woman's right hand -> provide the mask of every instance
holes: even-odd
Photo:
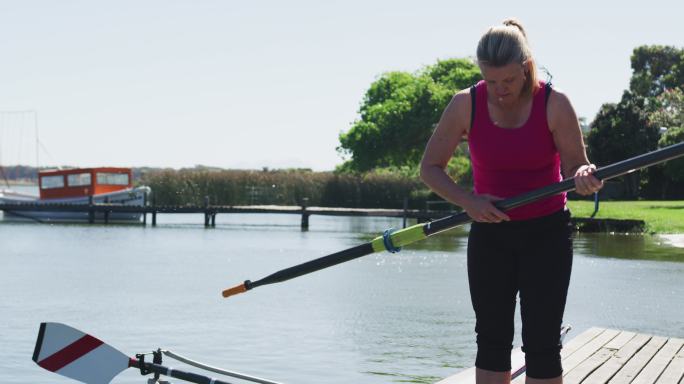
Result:
[[[467,203],[462,206],[467,213],[475,222],[496,223],[503,221],[510,221],[509,216],[495,207],[493,203],[494,202],[502,199],[495,196],[485,194],[477,195],[473,194]]]

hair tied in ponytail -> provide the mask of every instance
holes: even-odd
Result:
[[[527,38],[526,33],[521,23],[517,19],[513,18],[510,18],[503,21],[503,25],[507,26],[516,27],[522,34],[525,38]]]

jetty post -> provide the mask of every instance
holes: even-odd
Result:
[[[310,215],[307,211],[308,204],[309,200],[309,198],[306,197],[302,198],[301,209],[301,230],[306,232],[309,228],[309,215]]]
[[[110,210],[106,209],[104,211],[104,224],[108,224],[110,212]],[[104,202],[107,206],[109,203],[109,196],[105,196],[104,201]]]
[[[89,224],[94,224],[95,219],[95,215],[93,201],[93,196],[91,195],[88,200],[88,207],[89,205],[88,216]]]
[[[151,202],[152,210],[151,215],[152,213],[152,225],[154,228],[157,224],[157,217],[156,202],[156,198],[154,193],[153,192]]]
[[[408,197],[405,197],[403,200],[403,209],[402,224],[402,228],[406,228],[407,227],[407,223],[408,205]]]
[[[143,216],[142,224],[145,228],[147,224],[147,210],[145,209],[142,214]],[[148,193],[146,192],[143,197],[143,207],[147,208],[148,204]]]
[[[205,196],[204,199],[204,219],[205,219],[204,223],[205,227],[209,227],[210,225],[210,221],[209,202],[209,196]]]

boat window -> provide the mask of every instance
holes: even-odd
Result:
[[[75,186],[87,186],[91,184],[91,177],[90,173],[82,173],[80,174],[69,174],[67,177],[67,182],[68,186],[74,187]]]
[[[129,174],[113,173],[104,173],[98,172],[96,175],[97,180],[97,184],[104,185],[129,185]]]
[[[64,179],[63,175],[54,175],[52,176],[42,176],[41,179],[41,189],[49,189],[60,188],[64,187]]]

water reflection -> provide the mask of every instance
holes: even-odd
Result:
[[[362,384],[385,384],[389,382],[429,383],[472,365],[475,357],[474,318],[467,284],[467,225],[410,245],[399,254],[380,252],[227,300],[220,297],[219,291],[246,278],[258,279],[279,270],[366,242],[391,227],[402,228],[401,219],[311,216],[310,231],[301,232],[298,215],[218,215],[217,228],[203,229],[201,215],[162,215],[157,228],[136,226],[4,224],[0,226],[0,254],[4,259],[0,274],[0,290],[5,294],[0,306],[0,331],[4,338],[0,354],[0,383],[67,382],[36,367],[30,358],[36,334],[36,325],[45,320],[69,323],[110,340],[119,349],[133,353],[160,346],[196,356],[207,363],[291,383]],[[565,321],[575,327],[571,338],[594,326],[681,337],[684,333],[684,312],[679,303],[684,295],[684,249],[673,247],[658,237],[591,234],[579,234]],[[131,370],[116,381],[121,384],[140,384],[140,374]],[[520,346],[518,315],[515,345]]]
[[[583,233],[577,233],[574,245],[576,250],[588,256],[605,257],[624,259],[636,259],[668,261],[684,262],[684,248],[675,246],[664,238],[656,236],[647,235],[629,234],[584,233]]]

